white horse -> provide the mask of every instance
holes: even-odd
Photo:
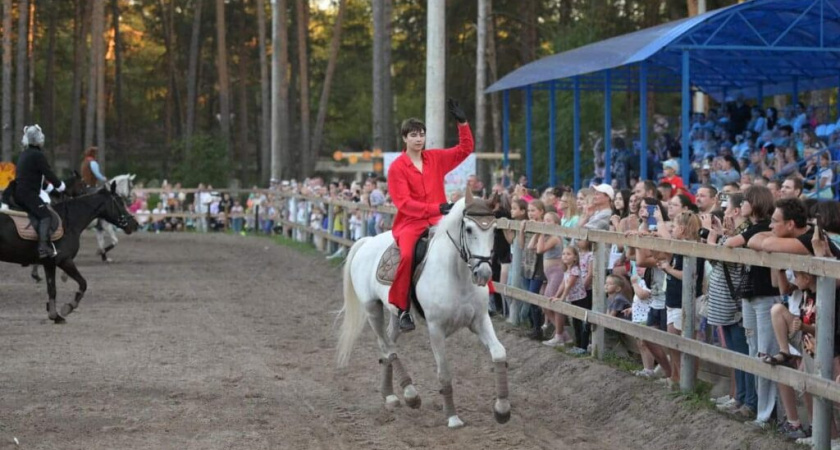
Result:
[[[458,201],[438,225],[434,236],[430,239],[425,267],[416,284],[417,299],[424,310],[444,401],[444,411],[450,428],[458,428],[464,425],[455,412],[450,368],[446,357],[445,338],[464,327],[468,327],[489,351],[494,365],[497,395],[494,406],[494,415],[497,422],[504,423],[510,419],[510,404],[508,397],[506,351],[496,336],[487,308],[488,291],[487,284],[491,277],[490,256],[493,249],[495,225],[493,213],[483,200],[474,200],[469,193],[467,198]],[[348,363],[353,346],[367,321],[376,334],[381,355],[380,363],[382,368],[381,393],[387,407],[391,408],[401,403],[393,391],[392,377],[395,371],[407,405],[413,408],[420,407],[420,398],[396,353],[396,342],[399,332],[396,308],[387,302],[390,287],[377,281],[376,271],[381,258],[394,239],[390,232],[358,240],[350,250],[343,269],[344,317],[341,327],[337,357],[339,368]],[[384,327],[384,308],[390,311],[390,323],[387,333]]]
[[[101,220],[96,220],[94,229],[98,247],[97,254],[106,262],[112,261],[107,255],[118,243],[118,239],[113,225]],[[116,187],[115,192],[122,197],[127,205],[130,201],[130,198],[133,187],[133,181],[137,175],[134,174],[123,174],[114,177],[106,183],[110,186],[114,182]]]

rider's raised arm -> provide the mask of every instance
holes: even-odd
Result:
[[[99,164],[96,160],[92,160],[90,163],[90,168],[92,173],[98,180],[103,182],[107,182],[107,178],[101,173]]]
[[[459,142],[456,146],[440,151],[431,152],[439,162],[439,166],[443,175],[453,170],[471,154],[474,150],[474,142],[469,123],[458,123]]]
[[[427,219],[435,216],[440,215],[440,205],[437,203],[426,203],[411,198],[411,194],[408,179],[401,166],[392,165],[388,173],[388,187],[391,198],[398,211],[407,216],[419,219]]]

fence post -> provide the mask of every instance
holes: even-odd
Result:
[[[345,205],[342,210],[343,230],[343,238],[349,240],[350,238],[349,213],[349,208]],[[340,244],[342,247],[344,246]]]
[[[259,215],[260,206],[258,203],[255,207],[254,224],[254,233],[256,234],[260,234],[260,230]]]
[[[370,212],[372,211],[360,210],[361,212],[362,228],[361,226],[362,232],[360,238],[363,238],[368,236],[368,223],[369,217],[374,213]]]
[[[594,246],[594,257],[590,264],[590,270],[593,270],[592,286],[593,296],[592,310],[601,313],[605,313],[606,307],[605,285],[607,260],[606,245],[602,242],[593,242]],[[592,354],[601,360],[605,355],[605,328],[601,326],[590,326],[592,337],[591,341],[592,347]]]
[[[333,203],[327,203],[328,217],[328,221],[327,230],[324,230],[330,235],[332,235],[334,224],[335,216],[334,207]],[[324,239],[325,243],[324,250],[329,254],[335,253],[334,242],[328,239]]]
[[[697,271],[697,258],[690,256],[683,256],[682,283],[682,336],[686,339],[694,339],[695,335],[695,291],[696,283],[695,278]],[[683,392],[690,392],[694,390],[695,384],[695,377],[694,379],[696,359],[694,356],[683,353],[681,355],[680,388]]]
[[[832,379],[833,371],[833,361],[835,325],[835,279],[827,277],[819,277],[817,283],[817,321],[816,325],[817,331],[816,339],[815,366],[817,374],[823,378]],[[818,397],[814,397],[813,410],[813,433],[814,449],[825,449],[830,448],[830,434],[833,404],[828,400]]]

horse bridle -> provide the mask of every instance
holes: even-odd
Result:
[[[496,222],[496,218],[491,214],[467,214],[465,210],[462,216],[459,233],[459,241],[457,244],[448,231],[446,233],[458,252],[462,261],[467,264],[471,271],[475,271],[481,264],[486,263],[490,266],[493,255],[492,251],[490,256],[474,255],[466,244],[465,230],[466,226],[463,218],[471,219],[478,227],[485,230],[490,228]],[[478,220],[475,218],[484,218],[484,220]],[[487,219],[489,216],[492,220]]]

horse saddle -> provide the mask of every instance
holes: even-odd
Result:
[[[19,236],[23,240],[38,241],[37,228],[37,224],[39,220],[34,216],[24,211],[20,210],[12,199],[12,204],[6,203],[12,208],[8,209],[0,209],[0,214],[5,214],[9,216],[14,223]],[[64,234],[64,229],[60,218],[56,212],[48,205],[46,206],[52,217],[50,232],[50,241],[56,241],[62,238]]]
[[[376,273],[377,281],[385,285],[392,285],[396,275],[396,271],[400,261],[400,250],[395,241],[386,250],[380,260]],[[425,259],[427,254],[428,242],[434,234],[427,229],[418,240],[415,246],[413,263],[411,273],[413,274],[411,282],[411,292],[414,296],[414,286],[419,278],[425,265]]]

